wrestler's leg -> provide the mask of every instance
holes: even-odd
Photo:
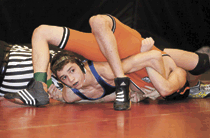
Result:
[[[113,22],[111,18],[109,16],[105,15],[99,15],[91,17],[90,21],[90,25],[92,29],[92,32],[94,35],[101,50],[101,51],[106,58],[110,65],[115,75],[116,95],[116,99],[114,103],[114,109],[117,110],[125,110],[130,109],[131,104],[129,96],[129,88],[130,80],[129,78],[125,76],[122,65],[118,50],[117,43],[113,32],[112,31]]]
[[[52,43],[53,44],[57,44],[56,38],[51,35],[61,34],[61,37],[56,36],[58,40],[62,38],[62,34],[63,30],[62,28],[57,29],[57,27],[42,26],[42,27],[37,28],[34,32],[32,39],[32,55],[34,71],[34,79],[31,79],[31,80],[28,84],[27,88],[18,92],[18,93],[7,95],[6,94],[4,98],[12,100],[15,102],[17,98],[18,99],[19,99],[18,103],[20,104],[24,103],[25,105],[36,106],[45,105],[49,103],[49,96],[47,93],[47,70],[49,62],[49,53],[48,42],[49,44],[51,39]]]
[[[32,38],[32,56],[34,72],[35,74],[37,73],[46,73],[47,71],[49,60],[50,59],[49,54],[49,48],[48,44],[59,45],[63,35],[63,28],[54,26],[43,25],[41,26],[40,26],[34,30]],[[36,78],[36,74],[34,77],[40,81],[47,83],[44,81],[47,79],[46,77],[42,79],[41,78],[41,74],[40,77],[41,81],[38,76],[38,78]]]
[[[125,77],[122,67],[122,66],[118,51],[117,44],[115,37],[112,31],[112,28],[113,24],[112,20],[109,16],[105,15],[98,15],[90,18],[90,25],[93,33],[101,50],[103,54],[106,58],[110,65],[116,77]]]
[[[165,48],[164,51],[165,52],[170,55],[173,60],[175,61],[176,65],[188,71],[191,70],[193,70],[196,66],[198,62],[198,55],[192,52],[185,51],[183,50],[175,49],[171,49]]]
[[[209,62],[209,57],[208,55],[204,53],[190,52],[182,50],[176,49],[164,49],[164,53],[165,52],[170,55],[177,65],[178,66],[188,71],[192,74],[195,75],[199,75],[203,73],[207,70],[208,70],[210,65]]]
[[[203,53],[198,53],[190,52],[182,50],[174,49],[164,49],[164,51],[170,55],[177,65],[178,66],[188,71],[188,80],[191,86],[195,84],[196,84],[199,79],[201,74],[205,72],[210,68],[209,57],[207,54]]]

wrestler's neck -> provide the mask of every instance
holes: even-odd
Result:
[[[84,77],[83,88],[89,87],[92,86],[90,87],[97,85],[97,82],[89,67],[89,66],[85,64],[85,68],[86,74],[85,72]]]

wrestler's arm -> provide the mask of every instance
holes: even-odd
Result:
[[[123,69],[125,73],[131,73],[142,69],[146,67],[151,67],[161,74],[164,73],[164,68],[163,63],[162,56],[161,52],[155,50],[151,50],[151,51],[140,53],[127,58],[123,60],[122,61]]]
[[[150,74],[149,77],[156,89],[161,95],[162,96],[170,95],[171,94],[180,88],[181,88],[182,84],[185,84],[186,80],[186,73],[183,69],[176,67],[169,75],[167,79],[160,74],[164,67],[162,61],[163,63],[162,53],[158,51],[154,50],[153,50],[146,52],[135,55],[128,58],[122,61],[123,65],[123,68],[126,73],[131,73],[139,70],[146,67],[148,74]],[[146,96],[150,97],[150,94]]]
[[[130,73],[141,69],[145,66],[147,70],[150,78],[153,84],[155,84],[155,88],[159,91],[162,96],[169,95],[171,94],[180,88],[185,84],[186,80],[186,72],[182,69],[176,66],[172,60],[170,61],[172,62],[171,64],[172,72],[168,75],[164,75],[168,77],[163,77],[158,70],[158,68],[159,68],[161,72],[162,68],[166,68],[164,66],[162,55],[159,51],[153,50],[145,52],[132,56],[124,60],[123,61],[123,66],[126,72]],[[149,46],[152,43],[148,43]]]
[[[56,86],[52,84],[48,89],[49,95],[50,93],[50,98],[60,101],[68,103],[72,103],[77,102],[82,100],[81,98],[74,93],[71,89],[64,85],[63,89],[62,90],[62,91],[56,88]]]
[[[101,102],[110,102],[114,101],[116,97],[115,93],[113,93],[97,100],[83,100],[78,96],[75,94],[74,93],[71,89],[65,86],[64,87],[62,91],[61,91],[55,87],[56,86],[52,84],[48,89],[49,95],[50,93],[50,98],[63,102],[69,103],[82,102],[92,102],[96,103]]]
[[[71,89],[66,86],[65,85],[62,91],[62,95],[64,100],[68,103],[74,103],[74,102],[82,100],[81,98],[74,93]]]
[[[166,97],[164,96],[170,95],[176,91],[183,87],[186,81],[186,72],[184,69],[177,67],[178,66],[174,62],[173,58],[169,60],[167,64],[170,64],[171,71],[169,74],[165,74],[165,76],[164,76],[153,67],[151,66],[147,66],[146,68],[150,79],[155,87],[161,95],[161,96]],[[148,38],[142,41],[142,46],[145,47],[150,47],[154,44],[154,40],[152,38]],[[162,56],[162,52],[161,55],[155,57],[159,57],[159,60],[157,60],[154,62],[153,62],[156,66],[165,68]]]
[[[146,67],[151,67],[161,74],[161,75],[165,77],[166,76],[165,71],[164,64],[161,52],[156,50],[151,50],[154,44],[154,40],[150,37],[151,38],[147,38],[142,41],[142,47],[144,50],[146,49],[149,51],[143,51],[143,52],[129,57],[126,59],[122,60],[123,68],[125,73],[129,73],[137,71]]]
[[[80,98],[75,98],[73,101],[73,98],[75,96],[77,97],[79,97],[75,95],[77,94],[73,94],[73,91],[69,90],[67,93],[66,89],[63,89],[63,91],[61,91],[55,87],[56,86],[52,84],[48,89],[49,95],[50,93],[50,98],[63,102],[68,103],[75,103],[79,102],[78,103],[82,102],[89,103],[94,103],[109,102],[113,102],[115,100],[116,96],[116,94],[114,93],[108,95],[102,98],[95,100],[83,100]],[[144,99],[144,97],[143,96],[139,96],[137,92],[132,92],[131,95],[131,101],[134,102],[138,102]],[[66,94],[69,92],[74,95],[74,96],[72,97],[71,98],[70,94]]]
[[[48,92],[50,96],[50,98],[63,102],[65,102],[65,100],[63,98],[62,91],[57,88],[56,87],[54,84],[51,84],[49,88],[48,87]]]
[[[163,77],[156,71],[150,67],[146,67],[147,71],[148,74],[151,81],[157,90],[160,94],[160,95],[164,97],[172,94],[183,87],[186,81],[186,71],[181,68],[177,67],[175,67],[169,75],[167,79],[166,79]]]
[[[62,95],[64,100],[68,103],[80,102],[83,101],[80,97],[75,94],[71,89],[65,86],[62,92],[63,93]],[[87,102],[89,101],[90,102],[109,102],[114,101],[116,97],[115,93],[113,93],[97,100],[83,100]]]

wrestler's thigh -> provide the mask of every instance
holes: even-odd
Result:
[[[165,52],[170,55],[172,59],[173,59],[177,66],[182,68],[186,70],[191,70],[195,68],[198,62],[198,55],[192,52],[184,51],[185,50],[173,49],[164,49],[164,53]]]

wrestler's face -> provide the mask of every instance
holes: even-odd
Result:
[[[65,65],[61,71],[57,71],[57,76],[62,82],[71,87],[74,88],[78,89],[82,87],[83,85],[84,79],[85,81],[85,76],[81,69],[80,68],[76,63],[69,63]]]

